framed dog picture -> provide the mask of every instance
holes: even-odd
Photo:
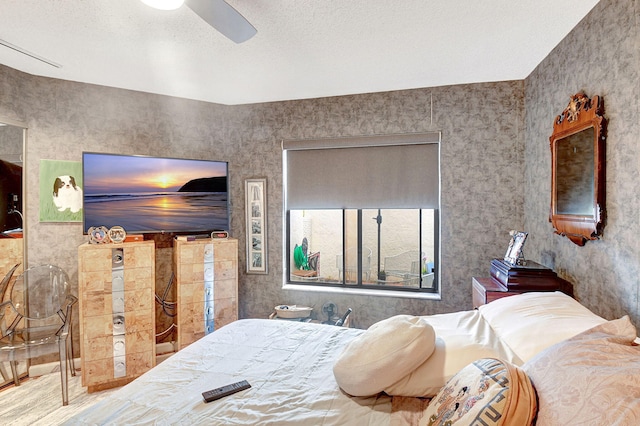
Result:
[[[82,162],[50,160],[40,160],[40,222],[82,222],[83,218],[83,185]]]

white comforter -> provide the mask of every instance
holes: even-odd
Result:
[[[417,415],[414,408],[405,408],[383,393],[369,397],[350,397],[337,386],[332,370],[336,359],[346,344],[365,330],[275,320],[247,319],[237,321],[222,328],[185,348],[134,381],[68,421],[68,425],[197,425],[201,424],[212,425],[385,425],[404,423],[408,415]],[[474,310],[426,317],[444,343],[437,345],[432,368],[426,373],[431,381],[434,377],[443,383],[474,357],[472,352],[477,349],[479,358],[488,354],[505,359],[514,359],[513,355],[495,336],[478,311]],[[252,388],[210,403],[204,403],[201,392],[247,379]],[[423,377],[414,377],[419,384]]]
[[[141,425],[145,424],[168,425],[262,425],[267,424],[290,425],[388,425],[391,409],[391,397],[384,395],[362,398],[349,397],[340,390],[333,377],[332,366],[342,347],[363,330],[315,324],[292,323],[287,321],[246,319],[237,321],[216,331],[177,353],[128,385],[68,421],[69,425]],[[204,403],[201,392],[245,379],[253,386],[246,390],[210,403]]]

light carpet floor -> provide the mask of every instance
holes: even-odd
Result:
[[[0,391],[0,424],[7,426],[16,426],[29,425],[46,426],[59,425],[77,413],[115,391],[114,389],[88,394],[85,388],[81,387],[81,376],[79,371],[75,377],[69,376],[68,390],[69,394],[69,406],[62,406],[62,399],[60,379],[60,373],[47,374],[36,378],[30,378],[19,385]]]

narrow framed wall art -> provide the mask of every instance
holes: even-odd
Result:
[[[267,214],[266,191],[266,178],[245,179],[245,204],[246,226],[246,272],[249,274],[268,274],[267,249]]]

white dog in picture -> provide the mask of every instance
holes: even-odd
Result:
[[[77,212],[82,208],[83,198],[83,193],[81,187],[77,185],[73,176],[65,175],[61,175],[56,178],[53,187],[53,202],[60,212],[69,209],[73,213]]]

